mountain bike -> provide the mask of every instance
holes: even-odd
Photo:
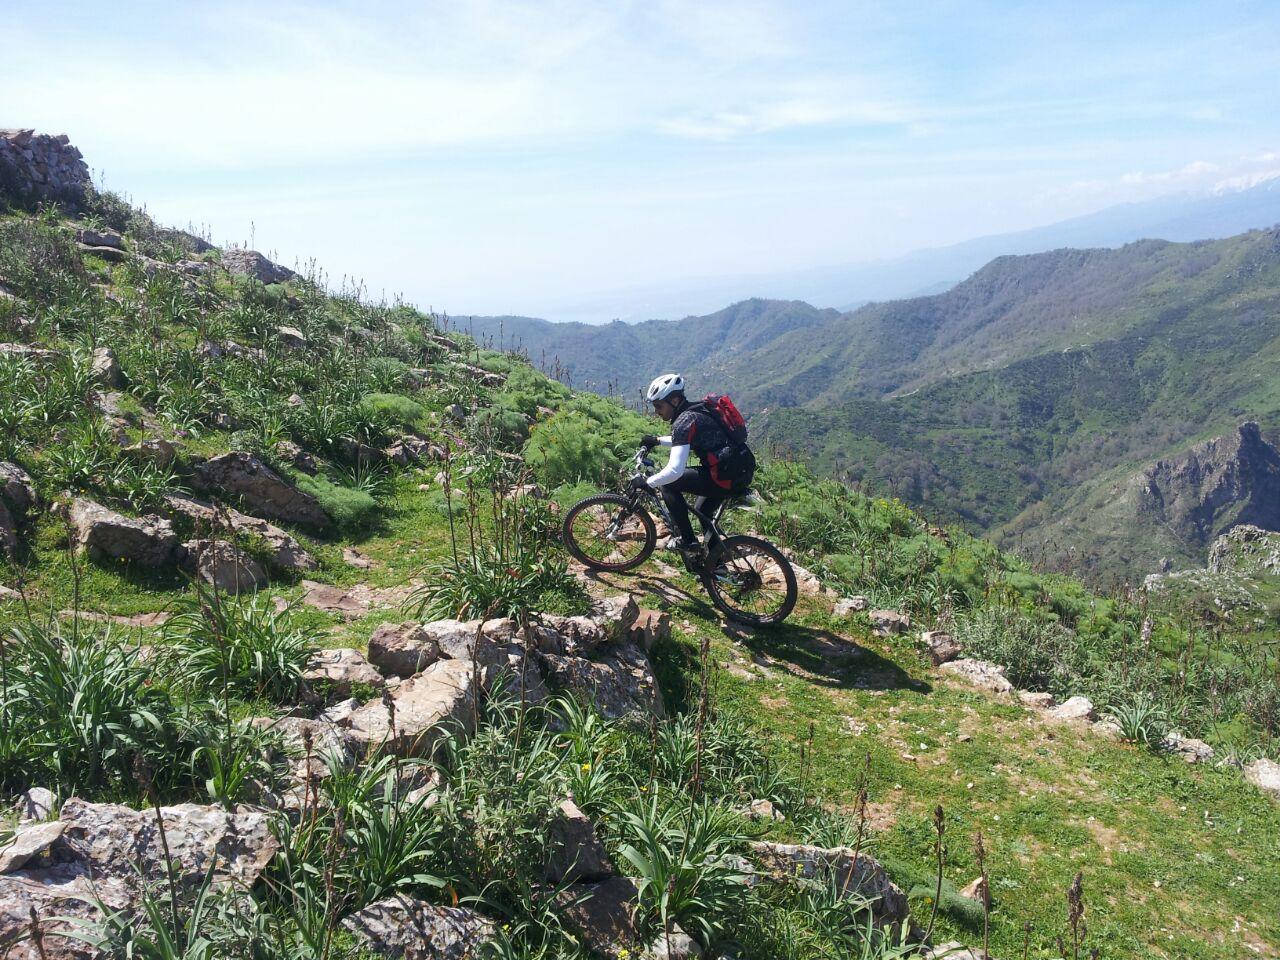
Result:
[[[735,621],[753,625],[770,625],[782,622],[791,612],[797,599],[797,581],[789,560],[773,545],[755,536],[725,534],[718,522],[730,501],[720,501],[714,510],[703,513],[701,497],[690,509],[704,527],[705,559],[686,559],[686,568],[699,579],[715,606]],[[566,514],[562,529],[564,542],[571,556],[593,570],[622,573],[639,567],[654,553],[659,535],[652,514],[661,518],[669,532],[677,530],[661,497],[651,489],[631,487],[624,493],[600,493],[576,503]],[[656,467],[646,448],[639,448],[633,460],[635,476],[648,477]]]

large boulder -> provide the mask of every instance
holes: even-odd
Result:
[[[538,657],[551,684],[594,703],[604,717],[612,719],[631,714],[665,716],[665,708],[652,666],[642,650],[634,644],[620,644],[608,647],[595,659],[574,656],[540,653]]]
[[[906,894],[893,883],[880,863],[868,854],[845,847],[828,848],[761,841],[751,843],[751,853],[767,876],[778,881],[811,880],[825,885],[834,883],[841,897],[861,897],[869,900],[875,925],[897,930],[908,921],[909,909]]]
[[[209,459],[195,468],[195,477],[198,484],[207,489],[214,489],[238,496],[253,510],[270,518],[321,528],[328,523],[328,518],[315,497],[300,490],[282,478],[258,458],[246,452],[233,452]]]
[[[232,884],[241,889],[250,888],[279,848],[266,814],[259,812],[230,812],[218,807],[185,804],[160,808],[168,854],[161,842],[155,809],[141,811],[114,804],[92,804],[73,797],[64,804],[56,826],[45,827],[49,834],[58,833],[46,849],[33,852],[24,867],[0,875],[0,945],[9,945],[29,931],[31,912],[35,913],[45,938],[43,960],[85,960],[98,954],[83,943],[65,935],[75,922],[100,919],[99,903],[113,910],[135,910],[142,887],[165,883],[171,875],[178,887],[192,890],[210,874],[215,884]],[[2,955],[14,959],[40,956],[25,945]]]
[[[1012,683],[1007,679],[1006,667],[985,661],[968,658],[947,661],[939,666],[941,670],[961,677],[978,687],[997,693],[1011,693],[1014,688]]]
[[[208,539],[196,539],[183,543],[184,553],[181,565],[185,571],[217,591],[234,594],[244,591],[254,591],[267,584],[268,579],[265,571],[255,559],[235,545],[224,540]]]
[[[94,559],[108,558],[126,560],[146,566],[162,566],[170,564],[178,558],[181,548],[171,524],[162,518],[151,516],[136,518],[127,517],[88,499],[77,498],[72,502],[68,514],[71,525],[74,544]]]
[[[273,262],[257,251],[234,247],[223,249],[221,258],[222,264],[231,274],[250,276],[265,284],[283,283],[297,276],[295,272]]]
[[[383,699],[370,701],[352,713],[348,721],[353,739],[367,749],[383,745],[387,749],[402,756],[431,756],[437,742],[456,729],[469,733],[475,728],[477,675],[475,662],[467,660],[440,660],[399,686],[388,702]]]
[[[642,608],[628,633],[628,639],[632,642],[638,644],[646,653],[650,653],[655,645],[670,639],[672,627],[670,615],[666,612]]]
[[[377,955],[407,960],[471,960],[481,955],[484,947],[495,938],[494,923],[469,908],[437,906],[402,895],[396,895],[367,906],[342,921],[344,927],[352,933],[364,948]]]
[[[170,516],[181,515],[207,526],[210,530],[227,529],[236,534],[258,538],[270,551],[269,562],[275,569],[290,573],[310,572],[319,568],[319,564],[307,551],[297,539],[279,527],[263,519],[245,514],[230,507],[216,508],[210,504],[182,494],[170,493],[165,495],[165,507]]]
[[[11,559],[16,558],[19,544],[18,535],[18,525],[8,507],[0,500],[0,556],[5,556]]]

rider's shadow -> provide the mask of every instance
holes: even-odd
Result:
[[[914,678],[898,664],[878,652],[851,639],[825,630],[788,622],[774,627],[754,629],[730,624],[723,627],[724,634],[750,652],[753,663],[764,670],[780,670],[820,685],[838,689],[907,690],[923,693],[931,692],[932,686],[927,682]]]

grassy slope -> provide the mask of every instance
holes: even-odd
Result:
[[[1199,767],[1059,727],[1047,728],[1020,705],[991,698],[932,670],[907,639],[874,639],[864,627],[832,620],[823,601],[803,600],[798,615],[781,631],[748,635],[726,630],[692,580],[659,574],[653,561],[638,576],[600,578],[608,592],[631,591],[672,613],[676,637],[656,653],[669,701],[678,706],[705,636],[718,663],[716,701],[746,714],[791,774],[803,778],[835,807],[852,811],[863,757],[870,752],[874,851],[889,860],[904,887],[929,876],[932,860],[932,807],[941,802],[947,813],[946,878],[961,887],[976,876],[971,843],[980,828],[987,843],[994,896],[992,944],[996,956],[1020,956],[1024,922],[1034,923],[1033,944],[1048,944],[1063,928],[1065,890],[1077,870],[1084,872],[1091,944],[1110,957],[1236,958],[1243,942],[1256,945],[1263,956],[1280,956],[1280,888],[1272,882],[1280,865],[1280,808],[1243,782],[1236,771]],[[416,489],[420,477],[408,476],[399,484],[385,529],[358,544],[376,566],[366,573],[331,560],[317,579],[341,583],[402,584],[447,548],[447,527],[431,494]],[[87,565],[81,587],[86,607],[119,614],[166,608],[186,592],[181,582],[141,582],[122,568]],[[330,644],[362,647],[377,624],[404,616],[395,610],[377,610],[353,622],[311,610],[304,617],[332,631]],[[72,584],[61,558],[50,556],[39,564],[35,586],[45,602],[70,604]],[[943,913],[939,930],[969,943],[980,940],[981,933]],[[917,918],[928,918],[929,905],[918,889],[912,901]],[[0,622],[19,616],[17,605],[0,606]],[[293,600],[299,589],[285,585],[272,592]],[[801,762],[811,735],[812,754]]]

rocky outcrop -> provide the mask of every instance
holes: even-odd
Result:
[[[165,508],[171,516],[179,515],[190,519],[212,531],[225,529],[239,535],[257,537],[270,551],[269,564],[278,570],[291,573],[309,572],[318,569],[319,564],[305,549],[298,540],[279,527],[263,519],[248,515],[229,507],[216,508],[212,505],[182,494],[171,493],[165,495]]]
[[[285,480],[255,456],[244,452],[232,452],[208,460],[194,468],[196,481],[202,488],[217,490],[240,497],[248,507],[257,513],[274,519],[316,527],[326,526],[329,520],[316,498],[300,490]]]
[[[1258,423],[1245,421],[1234,433],[1199,443],[1180,455],[1156,461],[1130,482],[1130,489],[1145,523],[1171,531],[1195,553],[1206,549],[1213,539],[1238,524],[1248,524],[1267,530],[1280,530],[1280,452],[1263,438]]]
[[[37,134],[31,129],[2,129],[0,133],[0,197],[16,205],[29,206],[40,201],[55,201],[74,207],[81,206],[91,185],[89,170],[79,150],[71,145],[66,135]]]
[[[156,517],[129,518],[85,498],[77,498],[70,505],[69,516],[74,544],[93,559],[121,559],[147,566],[163,566],[174,562],[180,555],[180,546],[171,524],[166,520]]]
[[[221,258],[222,264],[231,274],[250,276],[265,284],[283,283],[297,276],[295,272],[273,262],[262,254],[256,251],[233,247],[224,249]]]
[[[896,611],[884,609],[878,609],[869,611],[868,616],[875,635],[884,637],[906,633],[911,628],[911,621],[910,616]]]
[[[485,945],[493,940],[495,932],[493,923],[474,911],[466,908],[437,906],[402,895],[397,895],[369,905],[344,920],[342,925],[352,933],[364,948],[376,955],[408,960],[469,960],[481,956]]]
[[[921,634],[920,640],[935,667],[958,658],[963,651],[963,647],[951,633],[943,631],[926,631]]]
[[[544,668],[548,682],[592,702],[605,718],[613,719],[632,714],[665,716],[664,705],[652,666],[642,650],[631,643],[610,647],[594,659],[541,653],[538,658]]]
[[[1280,577],[1280,532],[1274,532],[1249,524],[1240,524],[1215,540],[1209,552],[1208,569],[1213,574],[1242,574],[1256,577],[1275,576]]]
[[[391,698],[370,701],[355,711],[349,718],[351,736],[360,745],[368,749],[380,745],[401,756],[431,756],[437,742],[453,730],[469,732],[475,727],[478,688],[475,663],[469,660],[441,660],[399,686]]]
[[[234,594],[244,591],[253,591],[268,583],[266,572],[256,560],[238,547],[224,540],[208,539],[194,539],[183,544],[182,568],[188,573],[217,591]]]

